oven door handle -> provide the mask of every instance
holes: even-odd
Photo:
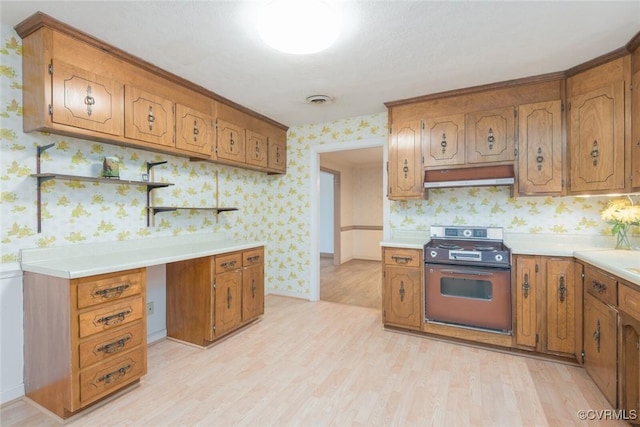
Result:
[[[441,270],[442,273],[447,274],[455,274],[466,275],[485,276],[492,276],[495,274],[491,272],[476,271],[462,270],[452,270],[446,269],[448,270]]]

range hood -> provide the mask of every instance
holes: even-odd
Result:
[[[425,171],[424,188],[428,189],[439,188],[464,187],[497,186],[513,185],[515,181],[515,177],[513,165],[502,165],[498,166],[484,166],[455,169],[431,170]]]

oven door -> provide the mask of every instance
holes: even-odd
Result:
[[[510,269],[473,267],[467,266],[430,264],[425,263],[425,321],[457,325],[510,334],[512,330],[511,287],[511,276]]]

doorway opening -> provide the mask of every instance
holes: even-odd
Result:
[[[312,191],[312,215],[312,300],[324,300],[379,309],[381,302],[380,294],[381,278],[381,250],[379,244],[383,237],[388,202],[386,198],[386,177],[384,173],[384,165],[386,161],[385,138],[364,141],[358,141],[331,146],[312,147],[312,180],[315,184]]]

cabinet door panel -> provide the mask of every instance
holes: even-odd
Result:
[[[212,120],[210,116],[179,104],[176,104],[176,148],[177,148],[201,154],[211,154],[213,145],[214,135],[214,130],[212,124]]]
[[[521,346],[536,347],[537,341],[536,337],[537,333],[537,312],[536,301],[537,297],[536,268],[536,260],[532,257],[519,256],[516,260],[516,321],[517,325],[516,334],[516,343]]]
[[[585,356],[584,367],[610,403],[616,407],[617,385],[617,312],[611,307],[597,299],[589,293],[585,293],[584,304],[584,350]]]
[[[562,192],[562,141],[561,100],[531,104],[519,106],[519,127],[518,188],[519,194],[528,194],[545,193],[558,194]]]
[[[640,69],[632,75],[632,86],[634,89],[632,92],[631,120],[632,132],[631,148],[632,152],[631,164],[632,168],[631,174],[633,178],[632,185],[635,190],[640,190]]]
[[[385,322],[407,326],[420,327],[422,314],[421,291],[422,283],[420,269],[396,267],[385,267],[384,304],[384,316]]]
[[[124,85],[117,82],[94,74],[63,62],[53,60],[53,83],[52,118],[53,122],[93,131],[122,136],[123,120]]]
[[[286,141],[282,141],[274,138],[269,137],[268,142],[268,168],[278,172],[286,172]]]
[[[389,147],[389,168],[388,172],[389,180],[389,193],[388,195],[390,199],[410,199],[421,198],[423,193],[423,183],[424,179],[422,166],[421,127],[421,121],[414,121],[392,125],[390,144]]]
[[[264,313],[264,268],[262,264],[249,267],[243,269],[242,319],[243,322],[252,319],[261,315]]]
[[[467,116],[467,163],[484,163],[508,161],[514,160],[515,140],[515,111],[513,107],[496,109],[470,113]]]
[[[569,132],[571,191],[575,192],[593,190],[605,190],[624,189],[624,86],[622,81],[609,86],[576,96],[570,99],[569,124]]]
[[[461,114],[425,120],[425,167],[447,165],[457,165],[464,164],[465,160],[464,152],[465,150],[465,118],[464,114]]]
[[[573,279],[574,275],[573,271],[574,265],[572,260],[550,260],[546,263],[547,289],[547,351],[573,354],[575,349],[575,287],[573,283]]]
[[[245,130],[241,127],[231,123],[219,119],[217,122],[217,155],[219,159],[231,160],[240,163],[245,163]]]
[[[245,156],[246,163],[257,166],[264,167],[268,167],[268,161],[267,156],[268,152],[267,143],[267,137],[258,133],[247,130],[246,133],[246,146],[247,148]]]
[[[125,136],[129,138],[165,146],[174,147],[174,107],[171,101],[150,93],[141,90],[135,87],[127,85],[125,88]]]
[[[237,270],[217,275],[215,285],[214,311],[215,336],[219,336],[233,329],[241,323],[242,307],[242,270]]]

